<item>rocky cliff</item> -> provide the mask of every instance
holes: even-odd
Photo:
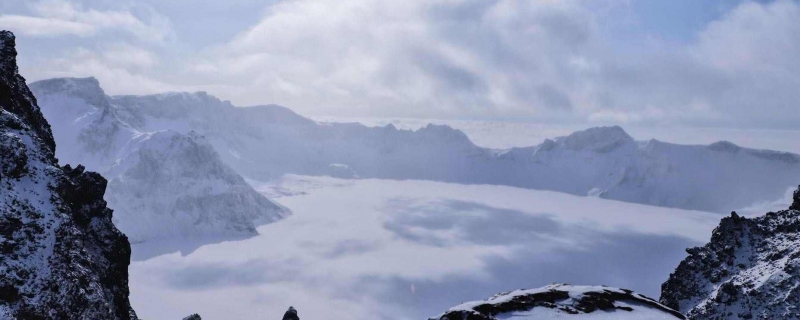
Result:
[[[54,154],[55,144],[50,127],[41,112],[23,77],[17,73],[15,38],[11,32],[1,31],[0,36],[0,258],[0,319],[136,319],[128,299],[128,267],[130,259],[130,246],[127,238],[115,228],[112,222],[112,210],[108,209],[103,198],[107,181],[98,174],[84,171],[83,167],[59,166]]]
[[[704,246],[687,249],[689,255],[662,286],[661,302],[686,314],[692,319],[800,319],[800,239],[800,188],[794,192],[793,203],[787,211],[771,212],[756,218],[745,218],[733,213],[722,221],[714,231],[709,243]]]

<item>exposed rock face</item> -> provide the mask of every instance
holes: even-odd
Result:
[[[112,213],[103,199],[107,181],[96,173],[85,172],[83,167],[59,166],[54,156],[55,145],[50,128],[39,109],[36,100],[17,71],[14,34],[3,30],[0,34],[0,191],[0,279],[0,319],[136,319],[128,299],[128,267],[130,259],[130,246],[126,237],[115,228],[111,221]]]
[[[201,316],[198,314],[193,314],[183,318],[182,320],[202,320]]]
[[[297,310],[293,307],[291,305],[284,315],[282,319],[283,320],[300,320],[300,319],[297,312]]]
[[[498,294],[484,301],[469,302],[452,308],[443,314],[428,320],[490,320],[505,319],[511,317],[522,320],[527,319],[547,319],[574,316],[577,320],[582,316],[592,314],[604,314],[610,319],[686,319],[683,315],[647,297],[628,290],[601,286],[575,286],[563,284],[553,284],[538,289],[522,290]]]
[[[794,201],[789,210],[768,213],[764,216],[750,219],[738,216],[735,212],[723,220],[714,231],[710,242],[706,246],[687,249],[689,255],[662,286],[661,302],[686,314],[692,319],[800,319],[800,241],[800,188],[794,192]]]

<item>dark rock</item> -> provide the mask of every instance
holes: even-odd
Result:
[[[182,320],[202,320],[202,319],[199,314],[193,314],[183,318]]]
[[[4,82],[0,87],[0,106],[7,111],[17,116],[21,121],[29,126],[32,130],[36,132],[36,137],[41,140],[51,153],[55,153],[55,144],[50,127],[48,123],[40,111],[35,98],[27,86],[24,78],[18,74],[18,67],[16,61],[17,52],[15,46],[15,35],[9,31],[0,31],[0,82]]]
[[[51,131],[25,81],[17,72],[15,43],[14,35],[7,31],[1,31],[0,36],[0,268],[0,317],[7,316],[13,319],[137,319],[129,303],[128,272],[131,251],[128,239],[113,226],[111,219],[112,213],[103,198],[107,181],[98,174],[85,171],[83,167],[59,166],[54,156],[55,146]]]
[[[798,186],[798,187],[793,193],[793,202],[790,207],[789,209],[792,210],[800,210],[800,186]]]
[[[504,319],[506,315],[516,312],[523,312],[532,310],[537,308],[550,309],[554,312],[569,315],[587,314],[599,311],[611,311],[634,312],[633,307],[658,310],[663,312],[665,316],[670,316],[677,319],[686,319],[682,314],[663,305],[650,298],[635,293],[629,290],[606,287],[579,287],[562,284],[554,284],[541,289],[527,290],[515,292],[501,293],[483,302],[469,303],[470,307],[456,307],[438,317],[428,320],[491,320]],[[578,295],[571,295],[570,291],[583,291]],[[617,304],[624,301],[624,305]]]
[[[667,306],[683,312],[691,319],[800,319],[800,292],[794,289],[800,286],[800,222],[800,187],[794,194],[794,202],[789,210],[768,213],[758,218],[745,218],[734,213],[723,219],[713,233],[710,241],[706,246],[687,249],[688,256],[662,286],[660,301]]]
[[[285,313],[282,319],[283,320],[298,320],[300,319],[298,315],[297,311],[294,307],[290,306],[288,310]]]

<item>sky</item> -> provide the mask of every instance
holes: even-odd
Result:
[[[511,121],[579,125],[604,124],[762,129],[800,129],[800,16],[800,2],[793,0],[757,1],[716,0],[706,1],[682,0],[637,1],[629,0],[432,0],[428,1],[382,0],[324,1],[320,0],[197,0],[121,0],[0,0],[0,28],[16,32],[21,73],[30,81],[56,77],[97,77],[108,94],[144,94],[168,91],[205,91],[240,106],[278,103],[306,116],[387,117]]]

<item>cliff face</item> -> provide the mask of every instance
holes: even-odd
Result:
[[[112,210],[108,209],[103,198],[107,181],[98,174],[84,171],[83,167],[59,166],[54,156],[55,144],[51,131],[25,81],[18,73],[16,62],[15,36],[7,30],[0,33],[0,191],[0,275],[0,319],[136,319],[128,299],[128,267],[130,259],[130,246],[126,237],[112,225]]]
[[[687,249],[689,255],[662,286],[661,303],[686,313],[691,319],[800,319],[800,231],[800,188],[794,192],[794,201],[789,210],[768,213],[761,217],[749,219],[732,213],[730,217],[724,218],[714,231],[710,242],[706,246]]]

